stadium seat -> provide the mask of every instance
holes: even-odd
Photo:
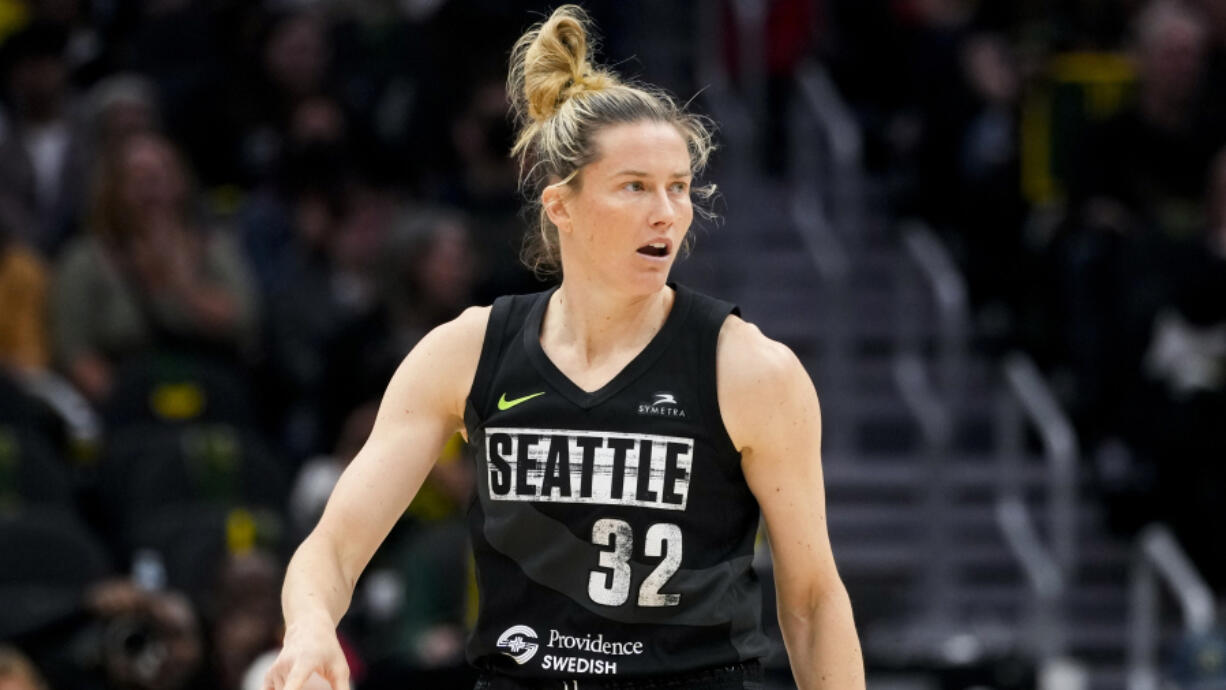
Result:
[[[100,494],[104,511],[118,533],[121,549],[131,545],[130,537],[168,508],[195,505],[225,510],[240,507],[264,508],[279,514],[283,511],[288,483],[284,470],[254,432],[225,424],[196,424],[182,427],[148,426],[132,427],[114,436],[108,446],[100,471]]]
[[[266,507],[230,507],[197,503],[164,505],[131,527],[129,538],[133,553],[153,554],[163,569],[166,586],[185,593],[202,613],[212,610],[211,595],[215,587],[224,558],[229,554],[237,555],[256,548],[280,551],[284,527],[281,513]]]
[[[253,418],[251,395],[240,371],[224,362],[196,356],[167,353],[158,353],[136,358],[123,364],[117,372],[115,389],[103,410],[107,429],[120,430],[132,426],[151,424],[182,425],[206,422],[249,426]]]
[[[21,509],[25,506],[49,504],[71,511],[73,507],[73,488],[66,466],[46,440],[24,428],[0,422],[0,513],[10,512]]]
[[[73,617],[81,611],[82,596],[88,586],[108,576],[110,568],[105,552],[93,534],[68,511],[45,508],[34,508],[0,516],[0,594],[0,639],[11,639]]]

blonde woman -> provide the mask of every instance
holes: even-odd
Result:
[[[764,515],[773,548],[781,625],[797,683],[807,690],[864,688],[862,661],[847,593],[836,571],[826,531],[820,452],[820,411],[813,385],[795,355],[738,317],[733,306],[668,282],[669,269],[688,238],[699,176],[712,147],[707,126],[657,90],[629,83],[588,60],[588,23],[581,9],[568,4],[524,35],[515,47],[508,81],[520,127],[516,144],[526,194],[539,208],[539,227],[527,254],[532,267],[560,274],[560,285],[540,294],[499,298],[491,308],[473,308],[427,335],[405,359],[388,386],[372,434],[340,480],[319,523],[291,560],[284,587],[285,646],[266,678],[265,688],[299,690],[314,671],[340,690],[349,678],[334,628],[347,608],[358,576],[420,485],[446,439],[459,429],[476,449],[478,488],[469,516],[480,598],[478,620],[467,644],[468,659],[482,672],[477,688],[758,688],[767,642],[762,630],[758,585],[750,565],[759,516]]]

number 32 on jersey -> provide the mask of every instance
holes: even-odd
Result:
[[[632,575],[630,564],[634,551],[634,535],[630,524],[622,520],[607,518],[596,520],[592,532],[593,544],[610,548],[600,551],[598,567],[589,572],[588,593],[593,602],[606,606],[621,606],[629,599]],[[645,534],[644,553],[645,557],[661,559],[657,566],[644,580],[639,588],[637,602],[639,607],[664,607],[679,605],[681,595],[677,593],[664,593],[660,591],[680,567],[682,555],[682,533],[679,525],[668,523],[657,523],[650,526]]]

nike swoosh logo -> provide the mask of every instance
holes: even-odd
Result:
[[[511,400],[507,400],[504,392],[501,396],[497,406],[500,411],[504,411],[524,402],[545,394],[545,392],[539,392]]]

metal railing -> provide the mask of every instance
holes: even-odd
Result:
[[[1029,611],[1032,618],[1030,624],[1031,644],[1040,660],[1054,660],[1064,654],[1066,642],[1061,608],[1067,581],[1050,552],[1043,544],[1034,523],[1032,515],[1021,497],[1017,495],[1000,496],[996,506],[996,519],[1006,543],[1021,567],[1035,598],[1035,606]]]
[[[899,280],[897,302],[897,345],[893,368],[894,378],[902,398],[920,428],[924,446],[925,477],[923,503],[925,516],[924,537],[926,556],[924,560],[925,610],[930,628],[945,630],[950,619],[955,578],[950,557],[949,530],[949,484],[946,467],[953,440],[956,410],[952,402],[960,398],[960,368],[964,366],[968,313],[964,281],[953,260],[933,232],[917,220],[903,224],[902,232],[905,248],[937,310],[940,334],[938,348],[940,380],[934,383],[920,351],[919,333],[922,311],[911,303],[913,281]]]
[[[1076,432],[1036,365],[1027,355],[1014,353],[1006,358],[1004,369],[1007,386],[1041,439],[1047,468],[1047,505],[1049,537],[1054,558],[1061,571],[1067,574],[1075,568],[1077,479],[1079,452]],[[1023,451],[1020,434],[1013,434],[1008,437],[1019,444],[1011,448],[1013,457],[1020,459]]]
[[[1062,606],[1067,585],[1075,563],[1075,510],[1078,455],[1076,434],[1034,363],[1021,354],[1013,354],[1004,363],[1006,394],[1002,395],[998,433],[1001,475],[995,515],[1007,547],[1017,560],[1034,595],[1030,633],[1034,650],[1045,668],[1063,657],[1066,644]],[[948,623],[942,611],[950,599],[951,565],[939,555],[947,551],[942,542],[948,518],[948,482],[943,465],[952,445],[958,400],[963,399],[967,380],[966,363],[970,323],[966,284],[958,267],[938,236],[920,221],[909,221],[900,228],[903,245],[926,285],[936,311],[937,330],[935,346],[936,383],[922,362],[918,320],[924,317],[922,311],[905,300],[905,283],[900,286],[898,325],[899,352],[894,363],[895,378],[903,398],[920,427],[924,439],[928,480],[924,502],[930,520],[925,537],[929,547],[924,574],[933,603],[927,615],[935,624]],[[1024,499],[1022,459],[1025,455],[1025,430],[1027,421],[1035,428],[1043,444],[1047,470],[1045,474],[1050,547],[1046,544]]]
[[[1005,359],[1006,394],[1001,396],[998,422],[999,458],[1001,465],[1001,481],[998,492],[997,520],[1007,543],[1023,570],[1036,598],[1033,614],[1032,629],[1034,647],[1041,660],[1050,660],[1063,656],[1067,644],[1063,606],[1067,584],[1075,568],[1077,470],[1079,453],[1074,429],[1038,369],[1027,356],[1015,352]],[[1024,497],[1023,460],[1026,455],[1025,429],[1028,420],[1042,441],[1046,466],[1045,485],[1047,520],[1047,544],[1043,539]]]
[[[931,292],[937,311],[937,367],[940,387],[951,400],[959,399],[965,380],[966,352],[970,320],[966,283],[951,254],[937,235],[922,222],[912,220],[904,223],[900,232],[905,250],[920,271]]]
[[[829,222],[830,228],[847,243],[859,239],[863,220],[863,179],[864,139],[856,119],[827,71],[817,61],[807,60],[798,67],[796,78],[798,111],[809,124],[817,125],[812,147],[800,148],[796,139],[791,142],[792,154],[812,153],[813,161],[800,161],[808,164],[806,171],[819,185],[806,190],[819,204]],[[792,132],[807,130],[804,119],[799,123],[793,120]]]
[[[1156,690],[1160,687],[1156,661],[1159,631],[1160,596],[1158,586],[1160,582],[1170,589],[1181,610],[1183,628],[1189,635],[1203,635],[1213,628],[1215,620],[1215,606],[1212,592],[1182,549],[1171,531],[1165,525],[1153,524],[1143,529],[1136,542],[1131,573],[1129,615],[1128,690]]]
[[[853,388],[851,359],[852,333],[847,306],[851,261],[844,237],[854,235],[862,216],[862,137],[859,126],[823,68],[813,61],[798,67],[787,117],[789,170],[787,203],[781,208],[763,208],[760,213],[781,215],[797,232],[821,283],[821,366],[814,374],[822,391],[833,400],[847,400]],[[700,36],[736,36],[737,46],[735,84],[719,40],[694,42],[694,58],[703,98],[719,124],[724,153],[720,160],[727,177],[746,179],[758,175],[757,146],[766,116],[766,0],[735,0],[730,3],[695,3]],[[843,457],[850,452],[853,440],[852,428],[842,406],[832,405],[823,410],[826,448]]]
[[[847,180],[857,180],[861,174],[861,135],[857,124],[850,116],[836,89],[823,68],[816,63],[806,62],[799,71],[795,82],[799,97],[791,113],[789,126],[793,201],[791,212],[808,250],[823,277],[832,281],[845,280],[850,264],[849,255],[840,234],[847,235],[855,230],[858,189],[848,186]]]
[[[849,223],[858,222],[860,201],[858,181],[849,186],[848,180],[858,180],[861,173],[861,136],[858,127],[826,73],[818,64],[809,62],[803,65],[796,76],[797,97],[788,115],[790,166],[790,217],[823,283],[823,300],[825,308],[823,365],[820,373],[823,389],[844,400],[852,391],[851,368],[852,332],[847,311],[851,259],[843,238],[856,230]],[[826,411],[827,444],[834,452],[846,455],[852,446],[851,425],[841,418],[841,408],[833,406]]]
[[[902,398],[916,420],[924,440],[923,524],[921,538],[924,544],[923,575],[923,609],[928,629],[933,637],[941,637],[952,623],[953,593],[956,583],[949,540],[949,481],[946,475],[946,467],[953,434],[953,421],[948,407],[937,392],[918,353],[911,351],[899,351],[893,363],[893,373]]]

